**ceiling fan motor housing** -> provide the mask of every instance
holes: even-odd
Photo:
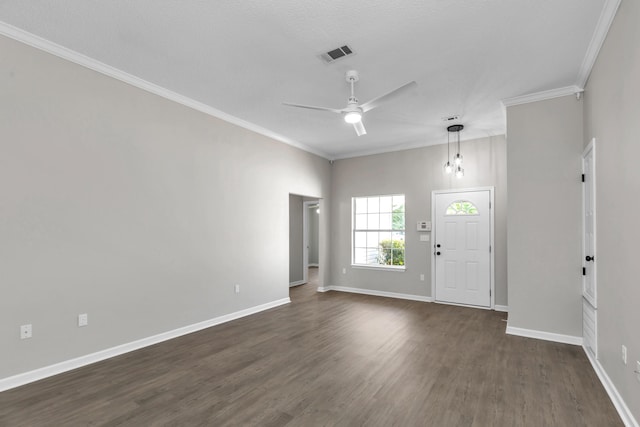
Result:
[[[357,82],[359,79],[359,73],[355,70],[350,70],[346,72],[346,81],[349,82]]]

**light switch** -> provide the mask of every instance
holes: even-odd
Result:
[[[421,234],[420,237],[420,241],[427,242],[430,240],[429,234]]]

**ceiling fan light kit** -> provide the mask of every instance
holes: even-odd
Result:
[[[345,114],[344,119],[346,123],[353,124],[357,123],[361,121],[362,115],[359,111],[350,111]]]
[[[447,147],[447,160],[444,166],[445,173],[450,174],[455,170],[455,174],[456,178],[462,178],[464,175],[464,170],[462,166],[463,157],[460,152],[460,131],[465,128],[462,124],[455,125],[447,126],[447,134],[448,138]],[[450,161],[450,134],[454,131],[457,135],[457,142],[456,153],[453,158],[453,162]]]
[[[350,84],[350,95],[347,102],[347,108],[339,109],[288,103],[282,103],[285,105],[294,107],[325,111],[342,114],[345,122],[353,125],[355,132],[359,137],[367,133],[362,120],[362,116],[367,112],[377,107],[381,104],[397,97],[405,92],[412,87],[417,85],[414,80],[389,92],[360,105],[358,100],[355,96],[354,85],[359,79],[358,71],[351,70],[346,72],[345,80]]]

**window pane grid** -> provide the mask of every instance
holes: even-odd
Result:
[[[404,195],[388,195],[384,196],[361,197],[353,198],[353,245],[352,249],[353,257],[353,263],[359,265],[404,267],[405,243],[405,216]]]

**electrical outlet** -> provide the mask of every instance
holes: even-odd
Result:
[[[627,349],[625,345],[622,345],[622,360],[625,365],[627,364]]]
[[[424,281],[425,280],[425,276],[424,274],[420,274],[420,281]]]
[[[240,286],[239,284],[235,284],[234,287],[235,294],[236,293],[240,293]]]
[[[32,326],[31,324],[27,324],[25,325],[21,325],[20,330],[20,335],[21,339],[27,339],[32,337]]]
[[[87,326],[88,324],[88,313],[78,314],[78,326],[80,327]]]

